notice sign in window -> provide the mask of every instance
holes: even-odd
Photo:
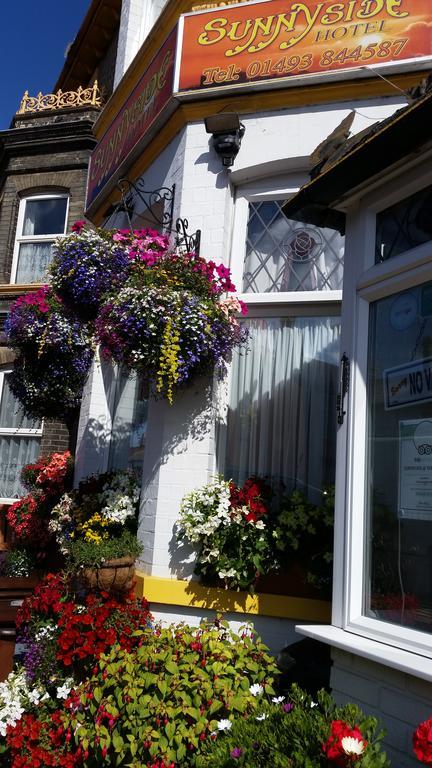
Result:
[[[432,401],[432,358],[425,358],[423,359],[414,361],[404,365],[385,370],[383,373],[384,395],[385,409],[389,410],[421,402]]]
[[[432,520],[432,420],[428,419],[399,421],[400,454],[399,469],[399,513],[401,517],[416,519]]]

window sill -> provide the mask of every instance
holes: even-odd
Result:
[[[42,286],[46,284],[46,281],[44,282],[25,284],[14,283],[2,284],[0,286],[0,294],[5,295],[35,291],[39,290]]]
[[[369,660],[392,668],[409,675],[420,678],[432,683],[432,659],[374,640],[369,639],[334,626],[316,625],[298,625],[295,630],[300,634],[330,645],[353,654],[358,655]]]

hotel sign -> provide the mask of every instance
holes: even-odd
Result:
[[[102,189],[149,130],[172,97],[176,40],[176,30],[174,30],[147,68],[128,98],[99,142],[91,157],[87,193],[87,207],[89,207]]]
[[[379,72],[394,65],[398,69],[424,69],[432,64],[432,0],[341,0],[337,2],[310,0],[250,0],[233,5],[231,0],[222,0],[212,9],[183,15],[159,51],[147,67],[125,102],[120,108],[91,156],[87,194],[87,209],[109,189],[151,140],[167,118],[183,100],[201,99],[222,92],[240,92],[249,86],[260,90],[327,79],[359,76],[364,68],[377,67]]]
[[[179,93],[217,89],[248,84],[269,84],[309,75],[334,74],[345,71],[428,57],[432,55],[432,0],[343,0],[336,2],[263,0],[185,15],[180,19],[179,44],[175,89]]]

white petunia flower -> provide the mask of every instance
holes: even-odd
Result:
[[[218,721],[217,726],[219,731],[223,731],[230,730],[232,726],[232,722],[230,720],[226,719],[221,719],[223,720]]]
[[[365,746],[363,741],[354,737],[343,737],[341,741],[342,747],[346,755],[360,756],[365,750]]]
[[[263,686],[257,683],[256,683],[249,687],[249,689],[250,693],[254,696],[259,696],[263,694],[264,690]]]
[[[318,703],[313,701],[312,701],[310,705],[311,708],[317,707],[318,705]]]
[[[66,684],[61,685],[63,686],[57,687],[57,694],[56,692],[57,698],[63,699],[66,699],[72,689]]]
[[[31,704],[33,704],[38,705],[40,700],[41,700],[41,696],[40,692],[36,689],[33,690],[28,693],[28,698]]]
[[[255,719],[258,721],[262,721],[268,718],[267,714],[263,713],[262,714],[258,716],[257,715]]]
[[[283,696],[279,696],[277,697],[273,697],[271,700],[273,703],[278,704],[282,703],[285,699],[285,697]]]

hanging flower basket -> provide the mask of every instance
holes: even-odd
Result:
[[[224,311],[223,305],[195,295],[191,292],[166,289],[151,288],[144,292],[138,288],[125,288],[103,307],[96,325],[102,356],[130,369],[144,374],[152,384],[154,390],[172,402],[175,389],[190,383],[194,377],[212,372],[214,368],[223,373],[233,347],[245,341],[245,330]]]
[[[10,385],[12,392],[21,404],[25,413],[32,418],[66,418],[79,406],[83,389],[93,357],[92,339],[88,328],[66,310],[63,304],[47,285],[38,291],[19,298],[12,306],[5,325],[6,336],[9,344],[21,351],[14,363],[13,373],[10,377]]]
[[[30,417],[64,418],[78,406],[96,345],[100,345],[102,357],[145,376],[153,393],[173,401],[176,390],[190,384],[195,377],[216,371],[222,376],[234,348],[246,342],[247,330],[238,320],[238,315],[246,313],[245,305],[234,297],[222,298],[235,290],[228,268],[190,253],[180,253],[171,247],[168,238],[152,230],[118,231],[90,230],[79,221],[72,234],[56,242],[51,270],[51,285],[19,299],[12,305],[6,328],[9,344],[20,351],[11,379],[12,390]]]
[[[101,230],[95,231],[82,226],[83,222],[77,222],[74,233],[57,241],[53,253],[53,259],[50,269],[52,287],[68,308],[79,318],[85,321],[95,319],[98,313],[103,295],[109,291],[113,291],[124,283],[128,274],[129,258],[125,248],[114,239],[112,232]]]
[[[235,315],[246,312],[243,303],[234,298],[221,299],[222,293],[235,291],[230,278],[230,270],[224,266],[209,262],[193,254],[181,254],[161,247],[149,251],[147,237],[127,245],[131,261],[129,278],[121,291],[108,295],[96,321],[96,338],[100,346],[102,356],[130,369],[144,374],[153,386],[153,390],[172,402],[175,390],[190,383],[196,376],[212,372],[215,368],[222,373],[234,347],[245,343],[247,331],[238,321]]]

